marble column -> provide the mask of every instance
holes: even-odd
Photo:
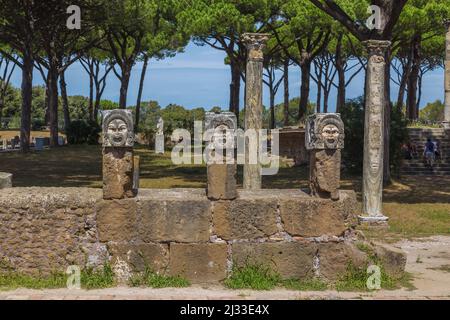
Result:
[[[384,128],[385,84],[385,59],[384,55],[386,50],[391,44],[389,41],[369,40],[364,43],[367,49],[368,55],[368,62],[366,78],[365,122],[364,129],[364,152],[362,192],[363,202],[363,215],[359,217],[361,222],[367,222],[377,224],[384,224],[389,219],[382,212],[383,172],[384,142],[383,136]]]
[[[444,120],[443,124],[445,129],[450,129],[450,20],[446,20],[445,23],[446,30],[445,57],[445,99],[444,116]]]
[[[245,151],[245,158],[243,184],[244,189],[260,189],[262,181],[261,176],[261,165],[258,153],[256,163],[250,162],[251,158],[248,150],[255,150],[255,146],[252,147],[248,144],[257,144],[256,148],[259,154],[259,132],[262,127],[262,113],[263,109],[262,100],[263,74],[263,50],[269,38],[269,34],[247,33],[242,36],[243,42],[247,47],[246,84],[245,119],[245,131],[252,130],[256,133],[256,138],[247,140]]]

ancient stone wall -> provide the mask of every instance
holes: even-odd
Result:
[[[366,255],[354,246],[355,234],[352,229],[356,222],[357,203],[354,192],[342,191],[339,201],[314,198],[299,190],[270,190],[240,191],[237,200],[209,201],[203,189],[179,189],[163,190],[141,189],[137,198],[114,200],[103,200],[101,189],[63,188],[8,188],[0,192],[0,256],[1,266],[28,273],[49,273],[56,270],[63,271],[70,265],[91,266],[100,266],[109,261],[119,277],[127,278],[132,272],[143,270],[146,265],[156,271],[183,276],[196,283],[221,281],[226,278],[234,264],[242,265],[248,262],[260,262],[277,269],[285,278],[298,278],[317,275],[333,280],[339,273],[344,271],[349,261],[359,264],[366,262]]]

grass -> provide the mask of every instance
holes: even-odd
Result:
[[[146,267],[144,272],[132,276],[129,282],[130,286],[135,287],[143,287],[141,286],[156,288],[176,287],[181,288],[190,286],[189,281],[185,279],[180,276],[171,276],[163,275],[153,272],[150,268]]]
[[[275,272],[269,267],[259,264],[246,263],[243,267],[235,267],[233,268],[231,276],[224,281],[225,286],[231,289],[242,289],[265,290],[270,290],[274,288],[280,284],[281,278],[279,274]]]
[[[48,276],[44,276],[40,275],[34,276],[10,272],[0,273],[0,290],[11,290],[19,288],[40,289],[49,289],[62,288],[66,287],[67,276],[63,273],[53,273]]]
[[[0,290],[11,290],[19,288],[38,289],[47,289],[66,288],[67,286],[68,275],[62,272],[53,272],[49,275],[28,275],[8,270],[10,271],[0,272]],[[80,277],[81,287],[85,289],[96,289],[107,288],[115,286],[114,273],[109,265],[105,265],[102,269],[95,271],[91,269],[85,269],[81,271]]]
[[[114,273],[110,265],[106,264],[101,270],[86,269],[81,272],[81,284],[82,288],[89,289],[99,289],[112,287],[116,285],[116,282],[114,278]]]
[[[292,279],[284,280],[283,282],[283,286],[287,289],[301,291],[324,291],[328,289],[329,285],[323,281],[322,280],[313,278],[314,279],[301,279],[303,280],[296,279]]]
[[[328,283],[319,278],[299,279],[282,279],[279,273],[273,271],[270,267],[259,264],[249,263],[248,262],[241,267],[234,267],[232,274],[224,283],[227,288],[235,289],[270,290],[279,287],[283,287],[290,290],[305,291],[324,291],[328,289],[335,289],[338,291],[356,291],[365,292],[372,291],[367,288],[367,282],[370,275],[366,271],[368,266],[362,267],[357,267],[350,263],[347,265],[346,272],[339,277],[337,281]],[[375,260],[374,256],[369,254],[369,257],[375,265],[380,266],[381,277],[381,281],[380,285],[382,289],[392,290],[404,287],[410,290],[415,289],[412,284],[412,276],[408,273],[404,273],[400,276],[396,277],[391,276],[386,273],[381,263]]]
[[[348,291],[355,292],[353,291],[369,292],[374,290],[369,289],[367,285],[368,279],[371,275],[367,273],[367,266],[360,268],[356,267],[351,263],[349,263],[344,274],[335,282],[334,286],[337,291]],[[381,263],[376,263],[374,264],[380,266],[381,277],[380,282],[380,289],[393,290],[404,287],[410,290],[414,290],[415,289],[412,283],[412,275],[406,272],[400,276],[396,277],[391,276],[385,272],[384,268]]]

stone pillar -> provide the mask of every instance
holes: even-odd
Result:
[[[313,196],[335,200],[339,200],[340,177],[341,163],[341,150],[344,146],[344,141],[345,137],[344,126],[339,114],[322,113],[309,116],[307,121],[305,139],[306,148],[310,151],[310,189]]]
[[[445,129],[450,129],[450,20],[446,20],[445,23],[446,30],[445,57],[445,99],[444,116],[444,120],[443,124]]]
[[[236,138],[235,133],[237,126],[237,119],[235,114],[231,112],[215,113],[207,112],[205,116],[205,139],[208,143],[207,148],[207,197],[211,200],[232,200],[237,198],[237,188],[236,177],[237,165],[235,159]]]
[[[252,129],[256,131],[256,138],[247,140],[245,151],[245,158],[243,182],[244,189],[261,189],[261,168],[259,156],[259,131],[262,127],[262,112],[263,108],[262,103],[263,71],[263,50],[269,38],[269,34],[247,33],[242,35],[242,40],[247,48],[246,85],[245,118],[245,131]],[[249,149],[253,149],[249,145],[250,143],[257,144],[256,148],[258,153],[256,163],[250,163]]]
[[[384,56],[386,49],[392,44],[388,41],[369,40],[365,42],[368,53],[368,62],[366,78],[365,124],[364,127],[364,153],[362,190],[363,204],[363,215],[359,217],[361,222],[365,222],[377,224],[383,224],[389,219],[383,215],[382,210],[383,174],[384,141],[383,136],[384,129],[385,83],[385,60]]]
[[[3,172],[0,172],[0,189],[7,188],[11,188],[12,186],[12,174]]]
[[[130,198],[136,196],[136,191],[133,187],[134,168],[133,145],[134,147],[133,119],[131,111],[127,110],[113,110],[103,112],[103,199],[117,199]]]
[[[160,117],[157,124],[157,129],[155,137],[155,153],[160,154],[164,154],[165,147],[164,142],[165,144],[164,131],[164,122],[162,118]]]

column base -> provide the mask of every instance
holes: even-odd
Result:
[[[443,121],[442,124],[443,128],[447,130],[450,130],[450,121]]]
[[[359,223],[360,225],[372,228],[378,228],[387,229],[389,225],[388,224],[388,220],[389,218],[383,215],[378,215],[380,216],[358,216]]]

